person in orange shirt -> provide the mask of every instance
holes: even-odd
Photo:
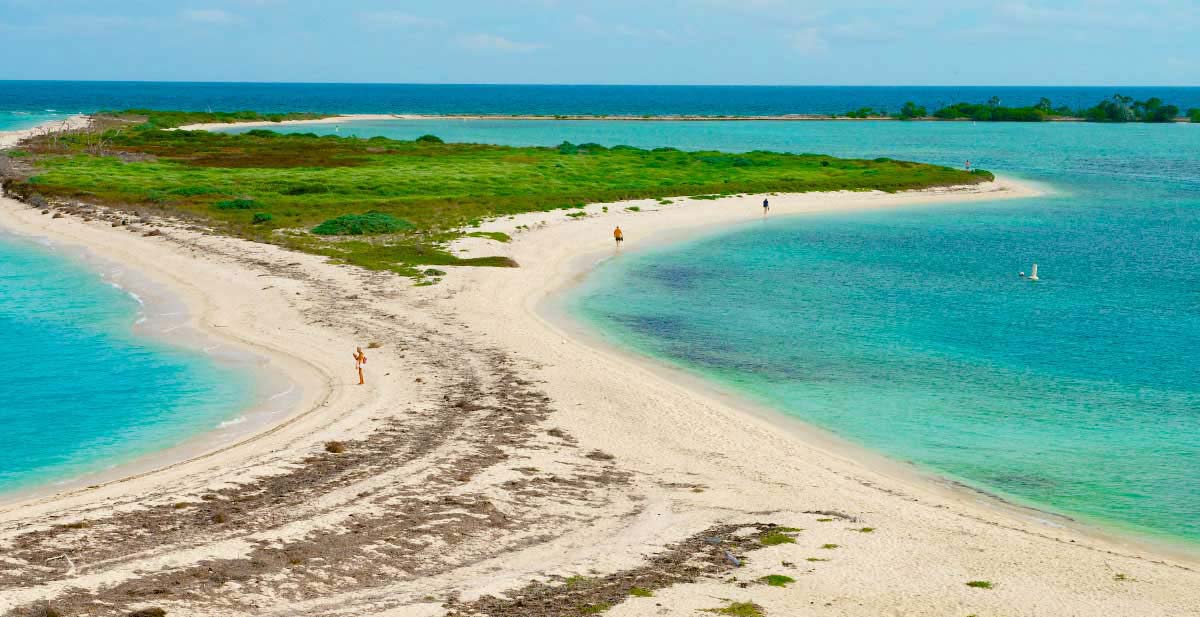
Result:
[[[364,368],[367,361],[367,358],[361,347],[357,347],[353,356],[356,362],[356,368],[359,379],[359,385],[365,385],[364,374]]]
[[[623,241],[623,232],[619,226],[617,226],[613,233],[614,238],[617,245],[619,247]]]

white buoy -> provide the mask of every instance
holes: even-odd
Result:
[[[1039,281],[1038,272],[1038,267],[1036,263],[1033,262],[1031,272],[1028,278],[1031,281]]]

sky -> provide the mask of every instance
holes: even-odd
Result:
[[[913,0],[904,3],[858,0],[344,0],[339,2],[311,0],[0,0],[0,34],[5,50],[0,79],[437,83],[900,85],[1200,85],[1200,3],[1195,0],[1068,0],[1052,3]]]

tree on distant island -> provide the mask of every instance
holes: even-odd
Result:
[[[913,101],[908,101],[902,107],[898,117],[902,120],[910,120],[916,118],[926,117],[928,115],[925,106],[917,106]]]
[[[1136,101],[1131,97],[1115,94],[1114,96],[1101,102],[1082,114],[1086,121],[1115,123],[1138,122],[1158,123],[1173,122],[1179,114],[1179,108],[1174,105],[1164,105],[1161,99],[1153,97],[1144,101]]]

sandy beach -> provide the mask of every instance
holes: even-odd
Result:
[[[85,115],[77,115],[60,120],[44,123],[31,128],[17,131],[0,131],[0,149],[12,147],[21,141],[30,137],[57,131],[68,131],[83,128],[91,122],[90,117]]]
[[[136,608],[161,607],[170,615],[571,615],[606,601],[602,590],[623,580],[663,580],[653,597],[630,597],[603,612],[613,616],[690,615],[734,601],[760,604],[768,615],[1146,615],[1200,615],[1200,570],[1192,557],[959,490],[765,411],[598,340],[561,312],[561,295],[604,259],[619,259],[610,239],[614,224],[627,230],[622,254],[761,220],[761,195],[711,200],[642,201],[589,206],[581,219],[556,210],[485,223],[482,229],[512,234],[511,244],[469,237],[454,244],[461,254],[511,256],[521,268],[453,268],[437,286],[417,287],[394,275],[327,263],[326,259],[208,233],[191,222],[160,220],[113,226],[120,216],[87,206],[62,205],[57,219],[9,199],[0,200],[0,228],[86,249],[140,271],[186,300],[194,328],[265,357],[304,389],[288,419],[221,448],[96,485],[0,505],[0,614],[48,600],[66,614],[123,615]],[[977,186],[894,194],[859,192],[771,195],[772,217],[1032,197],[1039,188],[1002,179]],[[360,345],[369,356],[366,386],[357,386],[351,354]],[[768,547],[745,538],[772,530],[791,539]],[[785,588],[758,582],[774,573],[796,579]]]

